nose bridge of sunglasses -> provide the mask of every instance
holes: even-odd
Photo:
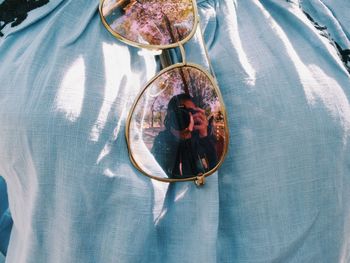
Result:
[[[185,65],[187,63],[186,59],[186,55],[185,50],[182,44],[180,43],[178,43],[178,47],[180,51],[181,56],[181,60],[179,59],[177,50],[173,49],[163,49],[161,54],[160,55],[160,59],[161,65],[163,69],[172,65],[176,63],[181,63]]]

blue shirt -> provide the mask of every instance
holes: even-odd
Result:
[[[260,0],[219,0],[197,1],[205,40],[227,109],[230,132],[229,152],[220,170],[209,177],[204,188],[197,188],[192,182],[167,185],[144,176],[130,163],[124,135],[126,118],[130,107],[145,83],[156,74],[157,65],[152,52],[142,51],[118,41],[103,27],[98,14],[96,0],[52,0],[45,5],[29,12],[27,18],[15,27],[6,26],[0,39],[0,173],[6,181],[13,224],[6,263],[55,262],[323,262],[350,262],[350,77],[329,36],[323,37],[294,1]],[[186,48],[189,62],[205,63],[204,53],[200,51],[200,39],[196,36]],[[315,0],[305,6],[315,18],[325,7]],[[339,32],[350,25],[338,24],[336,14],[330,12],[328,22]]]

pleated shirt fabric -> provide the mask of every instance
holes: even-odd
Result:
[[[115,39],[102,25],[98,12],[98,0],[50,0],[47,4],[28,13],[28,17],[19,26],[3,28],[4,36],[0,38],[0,172],[7,184],[9,207],[13,222],[6,259],[6,263],[111,263],[153,262],[158,263],[198,262],[257,263],[287,262],[350,263],[350,76],[333,41],[349,50],[349,20],[344,10],[350,7],[347,0],[310,0],[301,2],[276,0],[211,0],[197,1],[205,41],[227,110],[230,133],[229,151],[221,168],[208,179],[205,187],[199,188],[191,182],[168,185],[154,181],[143,175],[131,164],[124,135],[127,115],[133,102],[147,81],[155,74],[158,67],[153,53],[128,46]],[[196,37],[185,47],[189,62],[205,63],[205,57],[198,47],[201,41]],[[328,28],[323,31],[315,27],[315,21]],[[314,23],[305,14],[303,10],[313,17]]]

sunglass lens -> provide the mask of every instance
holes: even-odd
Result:
[[[181,41],[191,34],[194,26],[194,8],[192,0],[106,0],[102,3],[100,11],[108,29],[118,36],[134,43],[146,45],[169,45]]]
[[[228,141],[224,107],[218,91],[210,77],[200,69],[192,66],[184,66],[171,69],[161,74],[150,83],[140,97],[132,111],[128,126],[128,145],[132,159],[138,168],[146,174],[163,179],[187,179],[202,174],[209,174],[215,170],[224,157]]]

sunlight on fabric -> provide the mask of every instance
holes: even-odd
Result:
[[[165,216],[167,213],[167,209],[165,209],[167,208],[163,209],[157,218],[155,218],[154,222],[155,226],[157,226]]]
[[[246,74],[245,82],[250,86],[254,86],[256,82],[256,72],[252,65],[251,65],[247,56],[243,48],[241,39],[239,33],[238,27],[237,16],[236,17],[235,15],[236,19],[232,18],[227,18],[230,20],[232,27],[231,27],[226,30],[230,31],[227,34],[231,39],[235,48],[236,53],[237,51],[238,58],[242,67]],[[230,10],[231,13],[237,12],[234,10]]]
[[[155,203],[157,207],[157,209],[154,208],[153,210],[154,216],[154,224],[157,226],[166,215],[168,211],[168,209],[166,208],[164,208],[164,204],[166,192],[168,189],[168,184],[164,184],[164,183],[157,182],[158,185],[163,187],[163,190],[162,194],[164,195],[162,201],[161,199],[159,203],[159,200],[154,200],[156,201]],[[176,196],[174,201],[177,202],[179,201],[186,196],[186,194],[190,189],[191,185],[189,184],[183,186],[185,187],[179,191]],[[164,186],[164,185],[166,185],[166,189]],[[154,188],[157,189],[157,187]]]
[[[130,126],[129,142],[130,146],[130,150],[133,154],[133,157],[136,163],[141,167],[143,171],[150,175],[162,178],[166,178],[168,177],[163,169],[159,164],[155,158],[155,157],[150,151],[148,147],[143,139],[141,139],[140,130],[137,129],[137,124]]]
[[[148,174],[158,177],[163,178],[167,178],[166,174],[162,168],[155,159],[153,155],[148,148],[141,137],[139,130],[135,127],[131,127],[132,133],[130,133],[130,144],[131,148],[130,149],[133,154],[134,159],[139,166]],[[159,215],[163,206],[166,192],[167,190],[168,184],[163,182],[159,182],[151,179],[153,186],[154,198],[155,202],[153,212],[154,219],[156,219]]]
[[[294,48],[292,44],[283,30],[271,16],[265,9],[260,2],[254,2],[262,12],[267,19],[271,27],[275,32],[277,36],[281,39],[286,49],[286,51],[289,57],[294,64],[304,88],[309,86],[316,85],[317,85],[317,82],[313,77],[311,73],[308,68],[304,65]],[[307,93],[307,90],[304,91]]]
[[[119,45],[117,49],[115,44],[103,43],[102,47],[103,51],[105,66],[104,64],[105,73],[105,77],[106,83],[104,93],[103,103],[96,121],[95,122],[90,133],[90,140],[97,142],[99,138],[101,132],[105,126],[106,122],[112,106],[116,99],[117,98],[122,81],[123,76],[131,75],[130,62],[130,56],[127,47],[119,47]]]
[[[108,177],[110,178],[117,177],[118,173],[115,173],[113,172],[108,168],[104,170],[103,174]]]
[[[70,67],[65,74],[57,95],[55,99],[55,103],[57,111],[64,113],[67,119],[72,122],[75,122],[81,113],[83,103],[85,88],[85,66],[84,59],[80,55],[73,63]]]
[[[320,99],[327,108],[334,119],[339,121],[344,131],[343,140],[344,145],[346,144],[347,140],[350,135],[350,107],[348,99],[341,86],[335,79],[329,76],[317,65],[309,65],[310,70],[317,77],[318,85],[310,87],[309,92],[310,100]]]
[[[162,182],[154,180],[151,180],[153,186],[154,196],[153,216],[154,222],[158,221],[157,220],[161,215],[164,204],[166,193],[168,189],[169,184],[167,183]]]
[[[185,196],[189,189],[189,185],[188,185],[184,188],[186,189],[184,189],[177,194],[175,198],[175,202],[179,201],[180,200]]]
[[[144,58],[146,66],[145,65],[146,74],[146,78],[147,80],[151,80],[156,74],[157,65],[156,63],[155,56],[159,55],[163,52],[162,51],[152,50],[142,49],[138,51],[138,55]]]
[[[135,90],[128,89],[130,93],[138,93],[141,86],[139,74],[131,72],[130,66],[126,71],[124,67],[123,71],[120,71],[124,73],[119,75],[119,80],[115,77],[115,73],[116,69],[121,69],[116,64],[117,58],[121,58],[119,57],[113,59],[109,58],[105,65],[108,70],[108,74],[106,70],[106,76],[107,82],[106,86],[109,86],[110,93],[115,100],[118,94],[113,94],[113,86],[115,91],[118,91],[117,85],[120,84],[122,77],[121,75],[128,76],[127,82],[128,87],[135,87]],[[125,100],[122,106],[122,113],[120,114],[118,122],[113,132],[113,135],[109,142],[105,145],[99,156],[97,160],[97,164],[100,163],[103,158],[110,153],[113,143],[117,138],[120,132],[121,132],[122,124],[125,120],[129,112],[128,100]],[[156,63],[154,59],[154,55],[158,55],[161,53],[158,51],[154,51],[140,50],[137,55],[144,57],[146,66],[145,68],[147,77],[147,79],[151,79],[156,73]],[[102,127],[97,121],[91,132],[90,136],[93,141],[97,141]],[[104,54],[113,54],[112,45],[107,45],[106,43],[104,50]],[[104,116],[101,114],[99,114],[100,119],[104,119],[105,123],[108,115]],[[130,65],[130,58],[128,54],[127,62],[129,66]],[[126,54],[130,53],[124,50]],[[107,78],[107,75],[111,75]]]
[[[350,47],[350,40],[344,31],[343,26],[338,19],[340,17],[335,17],[333,12],[328,5],[324,2],[319,0],[315,0],[303,1],[299,0],[301,3],[303,10],[305,11],[321,24],[327,27],[327,30],[333,39],[341,46],[346,47]]]
[[[138,55],[142,56],[144,59],[146,65],[145,70],[146,68],[146,78],[148,81],[152,79],[156,74],[156,62],[154,58],[154,56],[162,54],[161,53],[161,51],[154,51],[143,49],[141,49],[138,53]],[[145,118],[146,118],[148,112],[144,111],[142,117],[141,115],[142,123]],[[150,98],[146,97],[145,106],[143,107],[147,108],[149,103],[149,99]],[[140,134],[141,138],[143,136],[143,132],[141,132]],[[140,128],[143,129],[143,127]]]
[[[114,129],[112,138],[106,143],[104,147],[100,153],[96,162],[96,164],[99,164],[103,158],[109,154],[111,152],[113,143],[117,138],[119,133],[120,133],[122,121],[124,120],[127,113],[127,108],[125,104],[123,107],[123,110],[116,127]]]
[[[238,54],[238,58],[247,76],[245,79],[246,84],[247,84],[250,86],[255,86],[256,80],[256,72],[255,70],[249,62],[249,61],[245,52],[243,49],[242,43],[239,35],[238,30],[235,30],[233,35],[235,35],[234,46],[238,48],[236,50]]]
[[[164,203],[166,192],[168,188],[168,184],[154,180],[151,180],[153,187],[154,196],[154,200],[153,215],[154,221],[156,221],[160,214],[162,210]],[[156,71],[157,67],[155,56],[161,54],[161,51],[155,51],[143,49],[137,52],[139,56],[143,57],[145,62],[146,78],[147,81],[151,80],[157,73]],[[144,112],[143,116],[140,118],[144,119],[146,116],[146,112]],[[140,137],[143,133],[141,132]]]
[[[330,113],[333,119],[340,121],[344,131],[343,143],[345,144],[350,130],[350,110],[349,103],[345,94],[338,82],[334,79],[328,76],[322,69],[315,65],[305,65],[300,58],[286,34],[278,24],[263,7],[260,2],[254,2],[259,8],[268,20],[271,26],[275,31],[275,32],[285,45],[286,51],[290,59],[294,64],[304,90],[307,100],[310,105],[314,105],[317,100],[321,101]]]

